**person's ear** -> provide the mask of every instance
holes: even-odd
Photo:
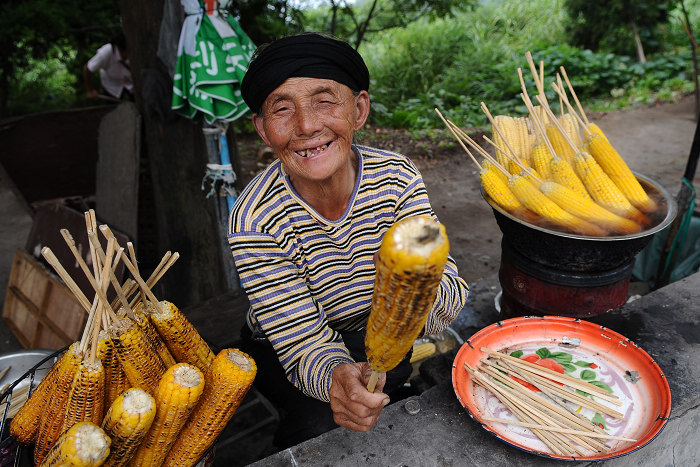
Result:
[[[264,118],[260,114],[254,113],[252,116],[252,122],[258,134],[265,144],[269,147],[271,146],[265,132],[264,123]]]
[[[368,117],[370,108],[370,98],[368,92],[362,89],[355,98],[355,103],[357,112],[354,124],[354,130],[357,131],[364,125]]]

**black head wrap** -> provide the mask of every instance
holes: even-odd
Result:
[[[315,33],[305,33],[280,39],[260,48],[251,62],[241,84],[242,97],[251,110],[258,113],[268,95],[290,77],[304,77],[330,79],[346,85],[354,91],[369,90],[369,72],[360,54],[347,43],[334,38]]]

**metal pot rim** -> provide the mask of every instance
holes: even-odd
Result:
[[[656,225],[646,230],[632,234],[626,235],[610,235],[603,237],[581,235],[554,230],[532,224],[511,214],[496,204],[485,192],[482,185],[480,188],[481,195],[485,200],[493,209],[514,222],[521,224],[526,227],[559,237],[592,241],[608,242],[626,240],[640,238],[652,235],[662,230],[666,227],[673,221],[677,214],[677,205],[676,201],[664,187],[654,180],[646,176],[635,171],[632,171],[635,176],[658,191],[663,197],[667,204],[667,211],[665,217]]]

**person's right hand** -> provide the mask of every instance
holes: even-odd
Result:
[[[330,403],[334,416],[334,421],[340,426],[354,430],[364,432],[369,431],[376,422],[382,410],[389,402],[389,397],[381,392],[385,382],[385,373],[381,374],[374,393],[370,393],[367,388],[371,368],[367,362],[341,364],[333,370],[330,391]]]

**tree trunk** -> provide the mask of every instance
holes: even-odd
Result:
[[[635,43],[638,60],[641,63],[646,63],[646,59],[644,51],[642,42],[635,22],[632,19],[631,25],[633,32]]]
[[[119,4],[128,47],[135,90],[135,102],[142,116],[145,147],[153,188],[153,210],[156,228],[155,255],[158,259],[167,251],[180,252],[180,259],[164,276],[156,291],[157,298],[166,299],[181,307],[200,302],[229,290],[226,267],[222,259],[223,239],[220,235],[214,198],[207,199],[200,187],[208,158],[201,124],[175,114],[170,108],[172,93],[172,69],[162,59],[164,52],[171,56],[179,41],[179,28],[176,23],[182,24],[182,13],[173,20],[174,7],[159,0],[145,2],[133,0],[120,0]],[[159,40],[164,42],[159,48]]]

